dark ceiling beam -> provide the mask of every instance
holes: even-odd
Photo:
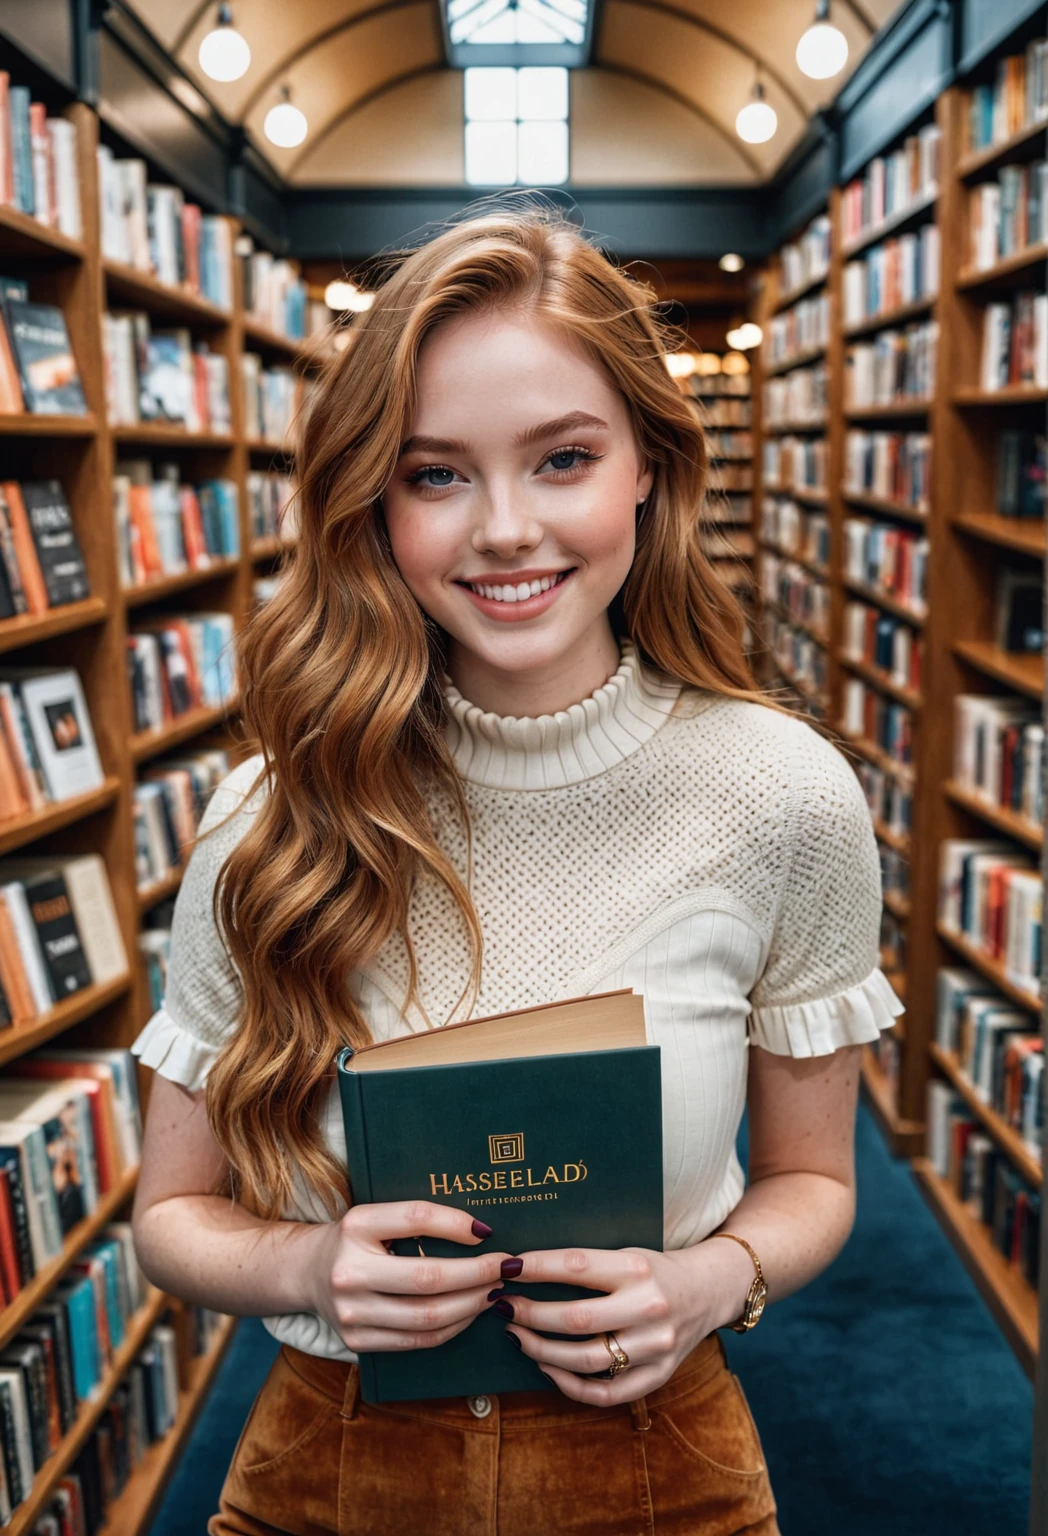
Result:
[[[354,115],[387,93],[408,82],[444,70],[445,66],[442,61],[418,66],[395,75],[358,98],[329,120],[288,167],[285,174],[288,181],[292,182],[298,166],[322,145],[328,137]]]
[[[757,180],[764,181],[765,171],[739,138],[696,102],[657,77],[629,66],[597,59],[593,67],[605,72],[634,80],[673,100],[697,117],[710,127],[736,151],[751,170]]]

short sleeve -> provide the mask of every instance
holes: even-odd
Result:
[[[843,1046],[874,1041],[905,1010],[878,964],[882,899],[880,863],[870,814],[860,783],[844,755],[810,726],[797,721],[802,734],[793,741],[798,755],[787,812],[789,853],[786,876],[778,896],[766,966],[752,992],[748,1034],[751,1042],[775,1054],[811,1057],[830,1053]]]
[[[239,765],[216,788],[202,819],[175,904],[164,1000],[130,1047],[143,1064],[194,1092],[204,1086],[209,1069],[237,1024],[241,999],[239,977],[214,918],[213,893],[225,858],[243,835],[260,806],[263,790],[250,794],[264,759],[259,754]]]

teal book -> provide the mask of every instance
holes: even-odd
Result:
[[[663,1249],[662,1119],[660,1049],[646,1043],[642,997],[625,990],[452,1025],[338,1053],[337,1065],[353,1203],[376,1203],[419,1198],[465,1210],[494,1229],[481,1244],[469,1245],[427,1236],[392,1241],[391,1250],[399,1256],[466,1257],[486,1252],[518,1253],[567,1247]],[[369,1352],[360,1355],[361,1394],[367,1403],[553,1389],[535,1362],[504,1338],[505,1321],[488,1308],[457,1336],[430,1350]],[[582,1285],[509,1281],[506,1290],[549,1302],[604,1294]]]

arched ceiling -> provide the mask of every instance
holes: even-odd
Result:
[[[196,62],[200,39],[215,25],[216,0],[131,0],[140,18],[228,118],[244,124],[279,172],[295,185],[461,185],[463,181],[462,77],[445,64],[438,0],[233,0],[235,23],[251,45],[252,65],[242,80],[224,85],[205,78]],[[833,99],[843,80],[811,81],[797,69],[793,49],[814,14],[814,0],[603,0],[598,13],[591,65],[571,73],[571,182],[578,185],[693,185],[761,182],[773,174],[802,133],[810,114]],[[833,19],[849,39],[849,71],[859,62],[874,32],[898,9],[901,0],[833,0]],[[748,98],[759,62],[767,98],[778,113],[779,131],[766,145],[743,145],[734,132],[735,115]],[[309,120],[309,136],[298,150],[278,150],[263,137],[263,118],[285,84]]]

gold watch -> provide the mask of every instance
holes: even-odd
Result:
[[[753,1328],[762,1316],[767,1300],[767,1288],[759,1260],[751,1245],[735,1233],[717,1232],[709,1236],[728,1238],[741,1244],[749,1254],[756,1270],[756,1275],[750,1287],[740,1318],[729,1326],[736,1332],[745,1332]]]

